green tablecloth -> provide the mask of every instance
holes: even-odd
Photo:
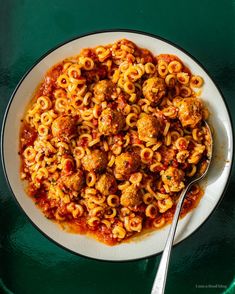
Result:
[[[222,90],[230,111],[235,119],[235,0],[220,0],[191,1],[184,0],[172,1],[142,1],[138,0],[134,1],[86,1],[70,0],[64,1],[0,0],[0,122],[2,123],[4,112],[13,90],[23,74],[42,54],[59,43],[75,36],[96,30],[124,28],[141,30],[167,38],[184,48],[201,61]],[[95,261],[74,255],[55,245],[35,229],[17,205],[8,189],[1,167],[0,172],[0,277],[0,293],[32,294],[73,293],[149,293],[159,262],[159,256],[133,262],[117,263]],[[166,289],[166,293],[235,293],[235,196],[235,182],[233,176],[226,193],[218,209],[200,229],[186,240],[173,249]]]

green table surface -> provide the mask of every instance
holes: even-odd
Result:
[[[0,0],[0,123],[2,124],[4,112],[13,90],[26,70],[45,52],[58,44],[76,36],[96,30],[121,28],[140,30],[159,35],[176,43],[192,54],[204,65],[223,93],[233,118],[235,120],[235,0],[176,1],[132,0],[107,1],[51,0]],[[75,255],[57,246],[36,230],[18,206],[7,186],[1,166],[0,169],[0,293],[32,294],[71,293],[150,293],[154,277],[159,264],[160,255],[138,261],[120,263],[100,262]],[[166,289],[166,293],[235,293],[235,183],[233,170],[231,180],[223,199],[218,208],[209,219],[199,230],[173,249]]]

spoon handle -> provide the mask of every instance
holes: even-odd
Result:
[[[172,245],[174,238],[177,225],[181,209],[185,195],[189,187],[190,186],[186,186],[182,191],[178,202],[170,229],[165,246],[161,259],[156,276],[154,282],[152,289],[151,294],[162,294],[164,293],[167,275],[169,262],[171,253]]]

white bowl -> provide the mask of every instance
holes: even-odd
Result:
[[[136,43],[138,46],[146,48],[155,54],[167,53],[177,55],[191,70],[195,74],[202,76],[205,82],[203,89],[202,97],[209,109],[211,114],[210,119],[210,124],[214,129],[214,158],[207,177],[204,181],[205,193],[196,209],[191,212],[179,222],[174,244],[178,243],[190,235],[200,226],[205,222],[217,205],[226,187],[231,169],[233,152],[233,134],[229,115],[223,98],[220,92],[208,74],[194,58],[183,50],[167,41],[155,36],[139,32],[123,31],[105,31],[82,36],[59,46],[43,56],[23,77],[16,88],[11,98],[5,114],[2,132],[2,139],[1,143],[3,164],[6,178],[13,193],[17,201],[23,210],[36,227],[50,239],[54,241],[59,245],[75,253],[96,259],[117,261],[130,260],[147,257],[159,253],[163,250],[166,238],[169,230],[169,226],[133,241],[112,247],[100,243],[89,237],[82,235],[68,233],[59,228],[59,226],[46,218],[25,192],[20,176],[20,158],[18,154],[19,144],[19,136],[20,120],[31,97],[34,90],[42,79],[46,71],[52,66],[65,58],[78,54],[82,48],[93,47],[102,44],[109,44],[119,39],[126,38]]]

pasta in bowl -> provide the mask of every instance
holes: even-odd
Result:
[[[76,51],[61,61],[57,60],[46,73],[43,80],[37,88],[23,116],[20,131],[20,148],[21,178],[27,184],[26,191],[49,220],[54,220],[53,228],[57,222],[64,228],[63,235],[75,237],[80,234],[87,234],[102,242],[97,245],[106,248],[110,255],[113,247],[105,246],[121,244],[117,247],[131,247],[133,237],[162,227],[171,221],[179,194],[189,179],[196,173],[199,163],[206,161],[210,151],[210,143],[207,130],[202,121],[208,118],[208,111],[201,97],[204,80],[198,73],[193,71],[176,52],[155,52],[138,45],[129,36],[125,38],[112,38],[112,42],[86,47],[81,44],[80,51]],[[197,206],[203,194],[203,188],[197,185],[188,194],[182,210],[182,217]],[[163,230],[144,238],[149,239]],[[82,236],[78,239],[87,239],[94,244],[89,238]]]
[[[199,161],[207,160],[210,145],[207,128],[202,125],[202,120],[208,118],[208,113],[194,89],[202,88],[203,81],[201,77],[193,75],[177,56],[164,54],[154,57],[152,53],[146,49],[140,48],[130,40],[122,39],[113,44],[83,49],[79,55],[64,60],[50,69],[36,92],[24,117],[21,138],[21,155],[23,163],[21,177],[29,182],[28,192],[48,218],[55,220],[77,232],[85,232],[96,236],[100,240],[110,245],[116,244],[143,230],[161,227],[172,219],[179,192],[183,189],[187,180],[195,174]],[[197,185],[188,195],[182,211],[182,215],[195,207],[202,194],[202,190]]]

